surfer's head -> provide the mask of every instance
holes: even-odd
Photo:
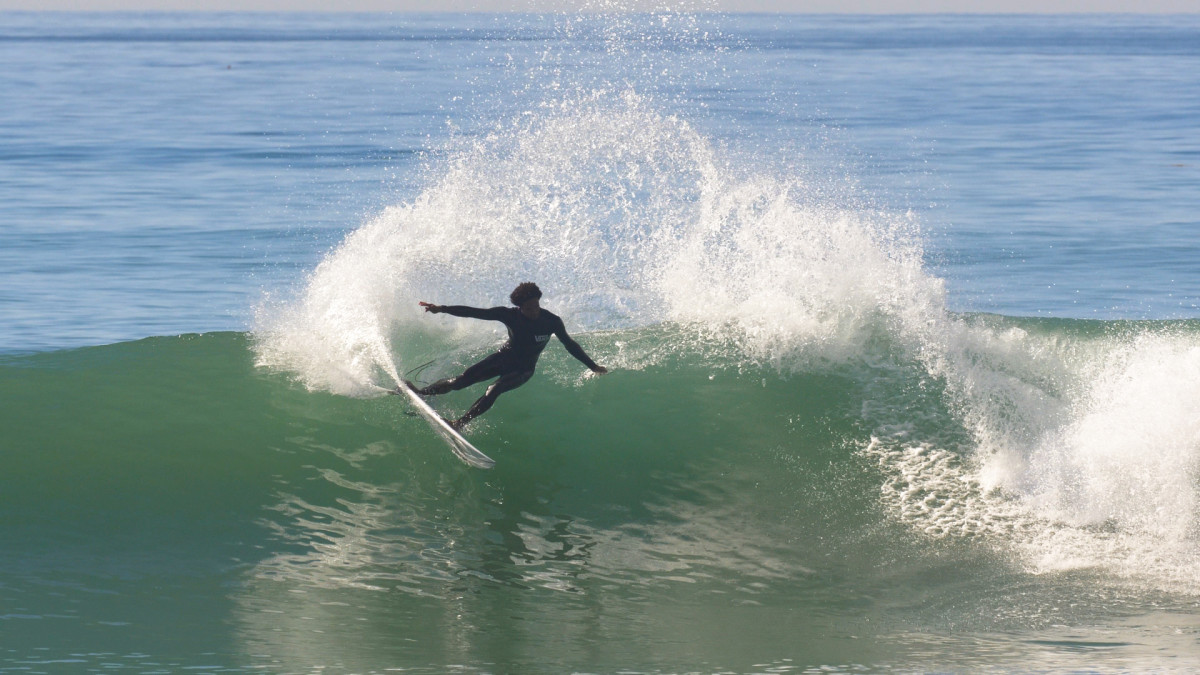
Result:
[[[510,295],[510,299],[513,305],[520,307],[529,300],[540,299],[542,293],[536,284],[532,282],[524,282],[515,288]]]
[[[522,314],[532,320],[536,320],[540,314],[540,309],[539,300],[542,294],[537,285],[531,282],[526,282],[519,285],[510,295],[510,299],[513,304],[520,308]]]

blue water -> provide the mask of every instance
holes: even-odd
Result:
[[[3,21],[0,125],[4,350],[25,350],[91,344],[177,332],[248,328],[249,311],[263,291],[291,284],[346,232],[383,207],[411,198],[421,185],[422,155],[443,147],[450,133],[475,134],[537,104],[555,67],[568,86],[596,78],[626,83],[721,142],[746,165],[795,167],[853,201],[914,212],[926,235],[931,267],[947,280],[955,308],[1008,314],[1108,318],[1195,317],[1200,296],[1195,232],[1199,149],[1196,20],[1192,17],[908,17],[704,16],[675,43],[649,41],[645,63],[605,63],[594,30],[563,31],[555,18],[425,15],[8,15]]]
[[[1200,412],[1200,16],[973,16],[140,14],[0,13],[0,457],[0,672],[386,672],[783,672],[791,670],[1190,669],[1200,653]],[[476,325],[419,314],[414,302],[497,304],[524,278],[536,279],[587,351],[615,372],[595,381],[552,345],[534,382],[506,396],[467,435],[499,463],[491,473],[465,469],[381,387],[431,359],[425,378],[448,375],[487,352],[497,335]],[[437,402],[460,412],[471,396]]]

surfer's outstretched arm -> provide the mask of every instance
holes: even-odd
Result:
[[[468,306],[438,305],[421,301],[419,305],[425,308],[425,312],[436,313],[444,313],[459,317],[486,320],[504,321],[507,316],[506,309],[502,307],[485,308],[477,308]]]
[[[595,363],[586,353],[580,345],[569,336],[561,322],[555,333],[569,353],[585,365],[592,371],[601,374],[607,373],[608,369]]]

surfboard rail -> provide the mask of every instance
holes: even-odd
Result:
[[[407,385],[402,385],[388,392],[396,395],[405,394],[416,410],[447,443],[450,447],[452,452],[462,461],[472,467],[483,469],[489,469],[494,467],[495,461],[476,448],[457,431],[422,398]]]

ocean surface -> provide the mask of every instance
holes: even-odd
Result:
[[[0,673],[652,673],[1198,671],[1200,654],[1200,16],[788,16],[613,12],[553,15],[0,14]],[[498,306],[520,281],[535,280],[584,349],[613,372],[598,378],[552,343],[534,378],[465,430],[498,464],[489,472],[463,466],[423,420],[380,389],[456,374],[499,344],[498,325],[420,313],[417,302]],[[461,414],[483,387],[432,400],[447,415]]]

